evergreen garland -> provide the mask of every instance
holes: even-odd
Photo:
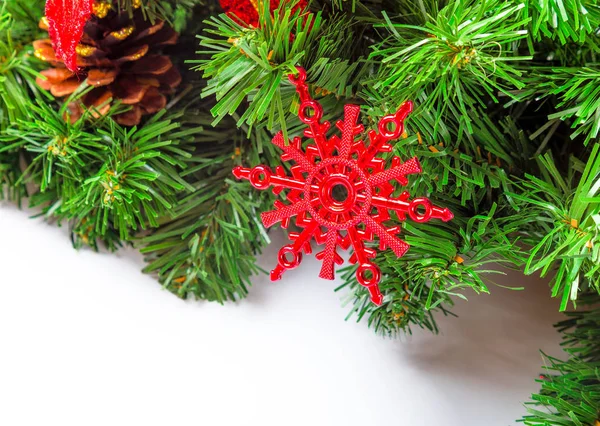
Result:
[[[110,117],[127,109],[117,104],[102,118],[92,110],[74,124],[64,120],[67,104],[39,88],[35,81],[45,64],[35,57],[32,41],[46,36],[37,23],[43,15],[43,3],[29,0],[0,0],[0,196],[19,204],[25,199],[48,220],[69,226],[74,245],[113,249],[132,243],[143,252],[148,264],[145,271],[156,275],[164,287],[180,297],[194,297],[221,302],[243,298],[257,269],[255,257],[270,239],[259,220],[259,213],[270,208],[273,198],[233,179],[230,169],[239,164],[279,164],[279,158],[269,141],[276,130],[293,137],[302,131],[294,88],[285,77],[299,64],[306,68],[311,89],[326,111],[324,119],[333,120],[342,115],[344,103],[360,104],[367,129],[410,98],[417,105],[391,155],[420,158],[424,172],[411,180],[411,190],[450,208],[456,215],[451,223],[403,224],[403,237],[412,247],[400,260],[386,251],[378,254],[385,303],[379,307],[368,302],[368,292],[356,283],[352,266],[344,271],[342,287],[350,292],[352,307],[349,315],[387,336],[418,326],[437,332],[435,315],[451,313],[452,297],[466,297],[465,289],[480,293],[493,291],[493,274],[502,273],[498,264],[551,277],[550,295],[561,299],[561,311],[575,306],[584,292],[586,304],[600,301],[600,5],[594,0],[477,1],[473,0],[313,0],[308,11],[292,11],[296,1],[283,2],[272,13],[261,0],[259,26],[251,29],[235,18],[221,13],[217,0],[117,0],[114,7],[129,11],[141,7],[146,20],[167,20],[181,35],[179,43],[166,51],[185,77],[165,109],[133,128],[118,125]],[[562,325],[571,356],[566,362],[551,358],[549,372],[541,379],[542,391],[532,399],[538,404],[553,407],[545,413],[534,407],[524,422],[531,425],[597,425],[600,411],[598,310],[573,313]],[[71,99],[83,96],[89,88],[84,83]]]

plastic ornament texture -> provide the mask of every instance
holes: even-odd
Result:
[[[92,13],[94,0],[47,0],[45,7],[45,15],[48,22],[48,31],[56,54],[64,63],[69,70],[73,72],[77,72],[76,57],[77,59],[76,49],[82,37],[85,25]]]
[[[358,264],[356,275],[359,283],[368,289],[372,302],[379,305],[384,301],[379,288],[381,270],[371,261],[377,254],[377,250],[364,245],[378,236],[380,251],[389,248],[400,258],[409,248],[408,244],[396,236],[402,228],[398,225],[388,226],[393,211],[402,222],[408,218],[419,223],[426,222],[434,218],[449,222],[454,216],[448,209],[435,206],[426,198],[409,199],[410,194],[405,191],[394,199],[395,186],[390,182],[396,181],[405,187],[408,183],[407,175],[421,173],[421,167],[416,157],[404,162],[394,156],[388,169],[387,161],[377,155],[393,151],[389,142],[398,138],[404,131],[404,121],[412,109],[412,102],[403,103],[395,114],[383,117],[378,124],[378,131],[368,131],[369,144],[358,138],[365,130],[358,122],[360,106],[347,104],[344,108],[344,119],[335,125],[341,132],[341,138],[335,135],[327,139],[326,134],[331,125],[328,121],[321,122],[323,111],[321,105],[310,96],[305,71],[298,67],[298,76],[289,75],[290,81],[295,85],[301,101],[298,116],[307,126],[303,136],[313,140],[303,148],[303,139],[297,136],[288,144],[280,131],[271,142],[283,151],[282,160],[294,162],[289,177],[282,166],[277,166],[274,171],[263,165],[252,168],[236,167],[233,172],[237,179],[247,179],[256,189],[265,190],[271,187],[276,196],[286,189],[287,205],[279,200],[275,202],[275,210],[262,213],[261,218],[265,228],[280,222],[283,228],[288,228],[292,217],[301,232],[288,232],[292,243],[281,248],[278,257],[278,264],[271,272],[271,280],[278,280],[286,270],[295,268],[301,263],[303,254],[312,253],[311,240],[326,247],[315,256],[323,262],[319,277],[333,280],[335,266],[344,263],[337,249],[347,250],[352,247],[353,252],[349,260],[352,264]]]

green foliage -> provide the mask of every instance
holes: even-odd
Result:
[[[562,44],[570,42],[583,42],[597,29],[600,24],[600,7],[596,1],[592,0],[528,0],[526,3],[526,9],[529,13],[532,19],[532,33],[538,42],[545,37],[552,39],[559,39]]]
[[[354,295],[352,313],[356,314],[358,321],[368,315],[368,324],[378,332],[385,334],[395,334],[398,330],[409,331],[412,325],[438,331],[430,311],[438,310],[445,314],[447,309],[443,305],[452,306],[452,297],[466,298],[460,290],[469,288],[477,293],[489,293],[490,274],[503,273],[497,268],[498,263],[520,264],[524,256],[509,235],[516,230],[504,221],[495,219],[496,205],[488,214],[475,216],[463,224],[460,217],[455,219],[459,222],[459,233],[454,232],[457,224],[440,226],[406,223],[404,229],[404,240],[412,246],[404,257],[397,259],[393,253],[385,252],[379,255],[375,262],[382,267],[383,278],[380,288],[385,297],[383,306],[378,307],[369,302],[367,291],[359,286],[354,277],[355,268],[349,268],[343,275],[345,282],[340,288],[350,287]],[[491,264],[494,268],[486,269]]]
[[[508,190],[511,184],[510,174],[527,167],[532,148],[529,141],[517,127],[512,117],[507,117],[498,123],[485,115],[473,124],[474,134],[463,133],[460,139],[456,135],[461,134],[459,123],[451,120],[445,121],[426,109],[418,107],[414,114],[410,116],[407,122],[407,138],[397,142],[393,152],[403,158],[409,158],[415,156],[420,159],[424,172],[420,175],[413,178],[411,185],[413,193],[440,193],[453,194],[449,198],[457,200],[460,205],[472,209],[474,213],[485,211],[500,193]]]
[[[0,151],[0,200],[5,200],[3,199],[13,200],[19,205],[21,204],[21,200],[26,194],[26,187],[19,183],[22,174],[20,164],[20,156],[18,152],[8,152]]]
[[[340,112],[340,103],[362,103],[366,127],[373,127],[380,117],[394,111],[406,98],[415,101],[416,110],[408,119],[405,137],[394,146],[394,154],[404,158],[418,156],[425,172],[411,179],[411,193],[427,195],[451,207],[457,217],[449,224],[403,224],[404,238],[412,248],[401,260],[386,251],[376,258],[383,272],[381,287],[386,299],[380,308],[368,303],[368,293],[355,281],[353,267],[345,269],[343,288],[348,289],[354,315],[382,334],[392,334],[415,325],[436,331],[433,311],[447,312],[453,297],[464,297],[461,290],[489,291],[489,273],[499,272],[493,261],[524,269],[528,272],[556,273],[552,293],[574,301],[580,289],[596,288],[600,274],[597,267],[597,184],[600,166],[596,161],[596,148],[581,148],[581,141],[589,145],[597,139],[597,78],[593,64],[600,49],[593,31],[596,14],[596,5],[564,2],[436,1],[417,2],[337,1],[314,3],[314,25],[307,30],[300,16],[285,17],[282,8],[271,16],[263,9],[259,27],[249,29],[224,16],[210,20],[199,44],[206,48],[196,66],[209,80],[203,96],[216,95],[217,105],[211,111],[218,121],[232,114],[238,123],[299,134],[302,129],[290,114],[294,112],[293,90],[283,76],[298,64],[307,69],[309,83],[333,121]],[[579,153],[569,164],[564,161],[569,151]],[[564,132],[563,122],[576,130],[571,136]],[[533,247],[528,253],[522,243]]]
[[[158,226],[159,217],[169,214],[176,200],[175,193],[189,191],[194,189],[178,175],[186,166],[185,160],[191,156],[180,144],[191,132],[175,132],[179,125],[176,121],[179,116],[164,117],[165,111],[157,114],[141,128],[124,128],[107,118],[94,121],[93,132],[86,122],[87,117],[72,124],[64,119],[67,103],[60,109],[56,111],[46,104],[39,101],[38,105],[30,105],[30,118],[21,120],[7,131],[4,140],[13,141],[1,150],[9,151],[21,146],[32,156],[26,175],[31,182],[39,185],[40,193],[32,196],[33,204],[43,206],[46,215],[60,219],[65,219],[91,226],[90,232],[101,237],[111,230],[118,230],[120,239],[128,240],[140,229]],[[85,239],[91,240],[88,234]]]
[[[177,115],[168,120],[159,120],[165,114],[159,113],[141,128],[124,129],[112,121],[108,121],[108,128],[98,131],[99,136],[106,147],[105,160],[93,169],[94,173],[85,179],[76,195],[64,203],[65,209],[78,219],[91,218],[96,230],[104,233],[109,222],[120,231],[121,239],[130,239],[130,231],[158,226],[158,219],[162,216],[168,215],[176,199],[175,193],[194,189],[179,176],[180,171],[186,167],[184,160],[190,155],[178,146],[179,135],[171,132],[180,125],[176,123]]]
[[[345,289],[349,290],[349,301],[353,306],[346,319],[356,317],[356,322],[366,319],[367,325],[379,334],[387,336],[395,336],[400,333],[412,333],[412,328],[416,326],[437,333],[438,329],[434,314],[452,315],[448,309],[454,304],[448,293],[436,291],[428,282],[420,282],[417,289],[409,287],[413,279],[400,268],[396,270],[383,268],[382,272],[385,278],[380,283],[380,290],[385,296],[384,303],[380,306],[374,306],[370,299],[368,291],[359,285],[355,277],[357,267],[350,267],[341,271],[344,282],[337,290]],[[377,260],[381,260],[384,255],[380,255]]]
[[[547,356],[549,363],[545,368],[546,374],[542,375],[538,381],[541,385],[541,392],[532,396],[533,402],[528,403],[528,410],[530,414],[523,419],[524,424],[531,426],[580,426],[597,425],[600,419],[600,309],[596,308],[587,311],[577,312],[568,314],[570,318],[556,325],[564,334],[563,345],[571,357],[566,361]],[[590,294],[586,301],[593,304],[597,304],[599,300],[597,295]]]
[[[244,124],[251,125],[266,118],[268,128],[272,128],[277,121],[281,128],[285,128],[285,111],[290,109],[293,91],[288,91],[287,100],[283,100],[281,87],[285,76],[291,72],[296,72],[295,66],[303,60],[305,56],[317,42],[322,20],[319,14],[315,15],[301,16],[300,11],[292,14],[290,9],[281,8],[275,11],[272,19],[267,8],[262,9],[260,20],[261,30],[255,31],[242,26],[232,19],[224,15],[213,17],[207,22],[208,28],[205,32],[217,37],[199,36],[200,45],[208,49],[197,53],[212,55],[209,59],[190,62],[197,64],[196,69],[203,71],[203,75],[207,80],[207,86],[203,91],[202,96],[216,95],[217,103],[211,111],[216,118],[214,125],[228,115],[234,114],[246,99],[250,100],[244,112],[238,120],[238,126]]]
[[[32,39],[30,28],[21,16],[17,15],[18,20],[13,17],[14,9],[20,11],[24,14],[30,11],[19,8],[22,4],[11,3],[2,3],[0,10],[0,131],[4,131],[10,123],[27,116],[27,109],[32,97],[40,96],[40,92],[35,83],[36,71],[35,61],[30,58],[31,50],[18,44],[22,38]]]
[[[554,95],[558,101],[556,107],[557,111],[549,114],[548,119],[552,122],[556,120],[570,120],[572,128],[577,129],[572,133],[571,138],[583,136],[586,143],[597,139],[600,131],[600,68],[591,65],[586,67],[568,68],[556,68],[552,69],[544,68],[539,69],[535,79],[532,83],[532,89],[521,94],[522,98],[531,98],[533,94],[537,95],[537,99],[543,99]]]
[[[581,426],[596,425],[598,421],[600,402],[600,362],[584,362],[575,360],[563,361],[550,357],[546,357],[550,364],[546,369],[549,375],[537,381],[542,384],[542,391],[533,397],[535,404],[545,406],[549,411],[543,411],[533,408],[528,408],[530,415],[524,418],[524,424],[530,426],[561,426],[565,425]]]
[[[141,8],[145,18],[153,22],[159,20],[163,20],[168,22],[178,31],[182,31],[186,26],[190,15],[194,7],[206,3],[201,0],[116,0],[116,7],[120,10],[125,10],[132,14],[134,9]]]
[[[600,145],[595,144],[586,163],[572,157],[566,176],[558,170],[554,160],[549,153],[539,158],[541,176],[526,175],[520,184],[520,192],[508,194],[514,200],[517,213],[513,219],[520,232],[526,235],[524,241],[533,246],[525,266],[525,273],[530,274],[540,270],[543,275],[554,272],[552,295],[562,297],[561,310],[567,309],[568,300],[575,301],[579,292],[590,287],[600,292]]]
[[[202,86],[194,74],[190,75],[169,107],[175,111],[161,111],[135,128],[121,127],[109,117],[125,110],[124,106],[115,106],[106,117],[98,117],[98,109],[89,110],[81,120],[72,123],[68,119],[69,103],[85,95],[91,88],[84,83],[70,98],[61,103],[48,102],[52,97],[36,87],[36,72],[30,65],[33,56],[31,46],[16,46],[8,35],[1,46],[6,54],[3,71],[8,78],[0,80],[9,108],[1,108],[0,112],[9,112],[0,137],[0,170],[3,184],[11,198],[20,199],[28,186],[30,206],[40,209],[45,218],[69,225],[74,246],[116,249],[124,243],[135,243],[142,248],[149,262],[147,272],[156,272],[164,285],[183,298],[189,295],[220,301],[246,296],[250,276],[258,272],[254,257],[268,238],[258,219],[258,212],[264,210],[268,195],[253,199],[253,192],[243,184],[231,181],[231,168],[240,161],[257,162],[274,154],[269,137],[262,129],[251,132],[256,136],[253,145],[234,129],[230,120],[224,120],[225,127],[212,131],[206,105],[189,99],[198,97],[192,89]],[[147,19],[160,19],[174,11],[185,27],[195,14],[194,1],[174,2],[142,2]],[[38,15],[27,20],[30,31],[19,31],[31,41],[36,36]],[[16,0],[10,9],[20,11],[18,28],[24,28],[26,3]],[[17,22],[3,11],[1,20],[3,27],[14,29]],[[126,10],[135,6],[134,2],[126,1],[119,6]]]
[[[204,125],[208,129],[195,139],[198,151],[187,160],[188,169],[181,176],[193,186],[193,192],[181,196],[173,207],[172,216],[162,221],[160,228],[137,243],[148,262],[145,272],[157,273],[162,284],[172,292],[184,298],[192,296],[204,299],[222,302],[243,297],[247,294],[251,276],[260,272],[256,265],[254,256],[269,239],[259,219],[259,214],[266,209],[271,198],[257,193],[246,185],[232,180],[231,170],[234,166],[252,159],[257,154],[251,149],[246,149],[247,139],[235,130],[232,120],[224,120],[218,128],[209,130],[211,117],[202,111],[190,110],[182,120],[186,129]]]
[[[222,176],[228,171],[222,169],[197,187],[194,193],[180,201],[176,208],[173,219],[165,222],[156,232],[140,241],[141,252],[145,254],[148,262],[145,272],[156,272],[164,286],[181,297],[186,298],[191,295],[199,298],[221,302],[246,296],[250,285],[250,277],[260,272],[255,263],[254,257],[264,243],[269,241],[258,218],[260,213],[266,204],[244,185],[232,181]],[[223,219],[233,217],[235,221],[229,222]],[[211,166],[206,171],[216,171]]]
[[[442,114],[448,109],[458,122],[465,123],[469,133],[473,133],[472,122],[478,118],[472,114],[474,108],[486,105],[487,98],[498,102],[497,93],[512,96],[511,89],[524,87],[524,83],[519,79],[523,74],[521,70],[510,63],[531,58],[515,54],[514,43],[527,36],[526,24],[528,20],[522,16],[523,4],[517,5],[502,1],[475,2],[460,1],[450,3],[439,10],[435,16],[427,15],[421,24],[394,23],[384,12],[385,24],[374,26],[385,28],[390,36],[374,46],[370,58],[382,62],[372,88],[382,91],[391,97],[405,99],[417,98],[421,91],[426,91],[427,96],[422,103],[424,108],[433,108]]]
[[[38,27],[39,20],[44,14],[44,2],[21,0],[3,0],[0,4],[0,39],[5,40],[11,40],[17,43],[20,48],[24,47],[28,43],[32,41],[40,31]],[[7,22],[9,26],[4,26]]]
[[[97,134],[84,128],[84,121],[79,121],[73,124],[63,119],[67,104],[57,111],[52,108],[46,103],[38,100],[37,104],[29,105],[28,116],[18,121],[16,125],[6,130],[5,140],[15,141],[11,144],[7,145],[2,149],[9,151],[21,147],[33,154],[27,174],[35,176],[42,192],[53,186],[53,176],[58,175],[60,185],[54,185],[61,188],[61,198],[72,196],[78,192],[77,184],[83,181],[86,162],[91,160],[97,162],[102,160],[105,148]]]
[[[242,106],[244,111],[237,119],[238,127],[244,124],[251,128],[257,124],[270,130],[282,129],[285,133],[296,118],[291,115],[296,113],[295,90],[288,81],[287,74],[296,72],[296,66],[301,64],[307,71],[311,85],[321,93],[329,93],[352,98],[358,95],[361,80],[370,72],[364,61],[356,60],[359,45],[353,40],[352,21],[342,15],[336,16],[324,28],[321,14],[298,11],[293,15],[290,9],[295,2],[289,2],[269,15],[268,9],[262,8],[259,29],[250,29],[240,25],[234,20],[224,15],[211,18],[203,35],[199,36],[200,46],[206,49],[198,52],[203,58],[189,63],[195,64],[194,69],[203,71],[203,76],[208,79],[206,88],[202,92],[203,97],[215,95],[218,102],[211,111],[217,124],[224,116],[235,114]]]
[[[32,99],[43,96],[38,89],[35,83],[36,69],[36,61],[30,57],[30,49],[24,48],[21,43],[32,39],[37,23],[35,18],[38,5],[29,5],[25,2],[9,1],[0,4],[0,136],[10,124],[22,118],[27,117]],[[20,200],[26,193],[26,187],[22,184],[21,173],[20,156],[19,151],[0,149],[0,199],[7,198],[20,204]]]
[[[593,293],[588,293],[582,297],[582,304],[587,306],[587,310],[583,310],[565,313],[568,318],[558,323],[556,326],[559,331],[564,333],[562,346],[566,352],[573,356],[585,361],[596,361],[600,360],[600,309],[593,304],[598,302],[598,297]]]

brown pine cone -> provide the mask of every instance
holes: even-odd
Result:
[[[160,53],[160,47],[175,44],[179,35],[170,27],[162,21],[153,24],[144,20],[141,10],[135,10],[131,19],[127,12],[116,12],[110,3],[96,3],[94,10],[95,15],[86,24],[83,37],[77,49],[77,64],[80,68],[80,72],[75,74],[68,70],[56,56],[49,39],[38,40],[34,42],[35,56],[49,63],[54,67],[40,72],[46,79],[38,78],[37,82],[40,87],[51,92],[55,97],[64,97],[72,94],[86,78],[88,84],[95,87],[81,99],[69,105],[71,122],[80,118],[85,108],[95,108],[99,114],[106,114],[110,108],[109,98],[132,107],[130,111],[114,116],[115,121],[123,125],[130,126],[137,125],[143,115],[156,113],[166,106],[166,95],[172,92],[181,83],[181,76],[168,57]],[[47,31],[47,22],[43,18],[39,26]]]

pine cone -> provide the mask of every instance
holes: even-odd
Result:
[[[87,76],[87,84],[96,87],[79,100],[69,105],[71,122],[80,118],[85,108],[96,107],[98,114],[106,114],[110,108],[109,98],[132,107],[130,111],[114,116],[115,121],[123,125],[130,126],[137,125],[143,115],[156,113],[166,106],[166,95],[172,92],[181,83],[181,76],[168,57],[158,52],[162,46],[175,44],[179,35],[170,27],[161,21],[152,24],[144,20],[141,10],[135,10],[131,19],[127,12],[116,12],[110,3],[97,3],[94,8],[94,15],[86,24],[83,37],[77,49],[77,64],[80,68],[80,72],[74,75],[56,56],[49,39],[38,40],[34,42],[35,56],[49,63],[54,67],[40,72],[46,79],[38,78],[37,82],[40,87],[51,92],[55,97],[64,97],[73,93],[82,83]],[[47,22],[43,18],[39,26],[47,31]]]

